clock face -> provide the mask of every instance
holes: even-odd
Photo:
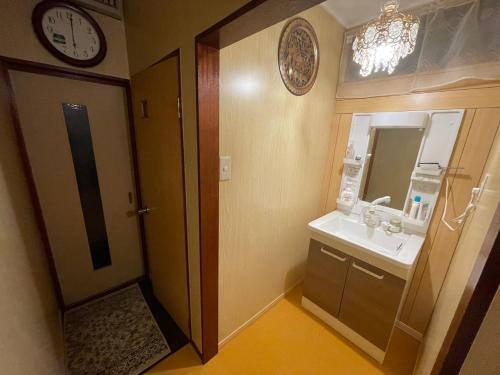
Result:
[[[61,7],[54,7],[45,12],[42,19],[42,25],[45,36],[56,49],[68,56],[75,59],[82,60],[90,59],[96,56],[100,49],[100,41],[95,29],[82,15],[70,9]]]
[[[58,58],[73,65],[82,66],[88,66],[95,65],[103,59],[106,49],[104,36],[101,30],[95,21],[89,14],[77,7],[61,1],[47,1],[39,4],[35,9],[33,16],[33,22],[37,35],[42,43]]]

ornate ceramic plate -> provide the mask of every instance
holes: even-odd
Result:
[[[302,18],[295,18],[288,22],[283,29],[281,35],[279,44],[278,57],[279,68],[282,80],[289,91],[295,95],[303,95],[311,89],[315,81],[319,65],[319,50],[317,38],[313,28],[309,22]]]

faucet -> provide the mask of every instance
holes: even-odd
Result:
[[[378,227],[380,223],[381,219],[380,215],[377,214],[375,208],[377,205],[384,204],[389,204],[391,200],[391,196],[386,196],[375,199],[370,204],[370,205],[364,208],[362,214],[364,223],[371,227]]]
[[[377,206],[375,205],[386,204],[386,205],[390,204],[391,200],[391,197],[389,196],[384,196],[379,198],[378,198],[372,201],[370,205],[370,208]]]

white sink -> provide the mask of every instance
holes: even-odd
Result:
[[[337,249],[407,280],[411,275],[412,269],[424,241],[424,237],[416,234],[402,233],[389,233],[380,228],[372,228],[361,222],[358,215],[347,215],[339,211],[335,211],[309,223],[309,228],[314,232],[312,237]]]
[[[353,219],[347,218],[338,217],[325,222],[319,226],[320,229],[330,234],[374,251],[392,256],[396,256],[411,235],[401,233],[396,234],[392,233],[387,233],[379,228],[373,228],[368,226]]]

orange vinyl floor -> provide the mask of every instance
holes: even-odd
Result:
[[[340,374],[353,375],[384,374],[380,366],[319,320],[307,312],[300,305],[302,288],[298,287],[230,341],[222,347],[217,356],[205,365],[201,365],[199,358],[191,345],[186,345],[145,373],[151,375],[215,374],[219,375],[232,374],[236,375],[240,374],[257,375],[263,374],[282,375],[315,375]]]

